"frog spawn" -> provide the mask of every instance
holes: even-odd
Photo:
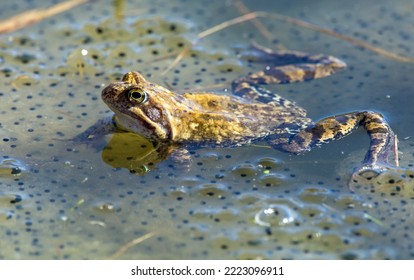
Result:
[[[117,172],[123,172],[115,165],[114,174],[109,175],[99,167],[100,160],[95,159],[94,147],[86,146],[75,147],[64,140],[75,134],[65,131],[68,126],[80,131],[86,127],[85,120],[96,107],[97,99],[94,93],[99,92],[103,74],[102,69],[112,69],[107,80],[115,80],[120,67],[128,69],[144,61],[131,61],[131,56],[136,54],[137,48],[131,49],[128,44],[112,48],[108,51],[106,46],[100,44],[97,35],[111,33],[111,28],[98,28],[99,24],[91,29],[90,37],[77,27],[64,31],[58,36],[63,46],[58,49],[68,54],[65,63],[51,58],[47,67],[37,67],[40,63],[42,56],[33,56],[30,64],[20,59],[13,60],[7,57],[7,64],[26,72],[34,72],[28,76],[16,76],[8,71],[3,71],[6,82],[5,92],[10,86],[10,93],[0,93],[2,104],[9,104],[2,101],[10,96],[17,105],[10,108],[2,107],[0,112],[9,117],[4,119],[6,125],[1,131],[9,141],[3,145],[4,151],[19,158],[25,158],[30,167],[29,176],[15,177],[10,162],[3,162],[4,171],[11,176],[10,181],[2,180],[0,184],[2,189],[0,209],[2,226],[0,246],[2,250],[0,258],[84,258],[109,257],[115,248],[155,228],[154,221],[168,214],[174,219],[185,217],[187,213],[181,213],[172,206],[166,212],[160,213],[155,210],[160,204],[148,204],[145,216],[140,212],[130,216],[118,205],[130,205],[133,209],[138,205],[142,206],[142,199],[166,195],[152,190],[140,192],[132,188],[114,193],[105,187],[110,185],[125,188],[125,182],[115,179]],[[222,64],[217,66],[237,69],[237,65],[226,59],[227,55],[216,53],[210,54],[203,50],[192,52],[191,56],[194,61],[198,61],[200,57],[213,61],[219,60]],[[132,175],[130,186],[162,185],[166,178],[156,173],[149,175],[149,179],[137,179]],[[165,251],[162,244],[170,242],[167,237],[157,237],[156,242],[163,241],[160,248],[150,242],[144,251],[146,256]],[[145,58],[156,59],[165,45],[158,35],[147,41],[149,45],[159,44],[161,51],[155,52],[146,46],[144,50],[150,52]],[[26,51],[14,45],[21,41],[15,36],[8,44],[6,50],[13,48],[17,53]],[[185,45],[171,39],[171,50],[180,49]],[[125,229],[121,240],[112,240],[120,227]],[[67,46],[72,44],[79,39],[79,44],[86,47],[66,50]],[[193,63],[201,69],[200,73],[216,66]],[[32,46],[34,50],[49,41],[34,40]],[[13,199],[16,186],[26,195],[21,195],[19,200]],[[164,26],[173,26],[161,19],[152,22],[152,29],[158,23]],[[145,72],[160,71],[156,66],[146,66]],[[183,66],[180,71],[173,71],[177,74],[194,70]],[[140,172],[140,165],[136,162],[132,169],[136,173]],[[89,160],[79,160],[82,154],[88,154]],[[173,202],[169,201],[160,203],[166,207]],[[76,86],[82,87],[81,94],[77,93]],[[186,42],[184,35],[175,38]],[[182,32],[182,28],[173,28],[177,33]],[[172,199],[178,202],[182,200],[182,196]],[[129,225],[138,225],[140,229],[133,229]],[[95,84],[90,77],[99,77]],[[111,244],[109,249],[99,243]],[[95,189],[89,193],[88,188],[93,185]],[[199,82],[187,81],[188,86]],[[114,162],[114,157],[107,157],[108,161]],[[93,40],[95,48],[88,47]],[[102,108],[97,115],[106,113]],[[169,173],[167,177],[174,178],[174,174]],[[91,164],[91,159],[99,164]],[[55,91],[61,87],[64,91]],[[97,178],[92,174],[101,174]],[[221,72],[216,69],[211,73]],[[178,21],[175,26],[181,26]],[[90,89],[84,93],[84,88]],[[137,216],[142,217],[137,222]],[[43,231],[48,226],[48,232]],[[146,40],[145,34],[141,39]],[[94,171],[89,173],[91,167]]]
[[[7,157],[8,158],[0,162],[0,178],[3,177],[15,177],[19,176],[24,172],[27,170],[21,162]]]
[[[52,21],[28,29],[30,33],[16,33],[10,41],[0,43],[2,47],[0,76],[5,83],[0,95],[3,132],[10,141],[2,143],[2,153],[16,159],[33,159],[28,176],[1,178],[0,209],[0,258],[106,258],[125,243],[163,226],[165,234],[146,241],[124,254],[124,258],[285,258],[412,258],[410,204],[406,197],[383,197],[377,193],[366,195],[362,187],[353,195],[346,188],[347,179],[335,180],[327,176],[307,178],[304,165],[295,166],[291,158],[259,149],[225,150],[192,152],[195,161],[189,177],[179,177],[168,161],[160,164],[144,177],[132,175],[118,167],[107,167],[90,147],[69,147],[50,138],[69,138],[87,127],[86,122],[105,114],[106,108],[100,106],[98,96],[102,84],[119,78],[126,71],[138,68],[155,78],[167,63],[148,63],[166,54],[180,51],[194,35],[187,23],[193,21],[199,29],[211,27],[211,19],[203,21],[203,9],[182,16],[179,3],[169,2],[161,5],[175,17],[187,18],[187,22],[156,19],[141,29],[141,36],[134,36],[134,29],[124,32],[125,26],[117,26],[111,21],[96,22],[96,18],[85,26],[85,13],[99,17],[110,14],[109,7],[89,8],[67,13],[71,23],[56,25]],[[232,52],[211,51],[225,48],[207,43],[194,51],[166,76],[171,84],[179,88],[226,82],[246,71],[246,67],[237,60]],[[359,14],[330,14],[333,22],[361,22],[360,32],[379,41],[391,34],[381,31],[373,35],[368,23],[358,19]],[[356,94],[372,85],[367,79],[359,83],[364,74],[353,69],[347,82],[351,92],[340,92],[342,97],[353,100],[352,90]],[[388,13],[388,6],[376,3],[382,15],[399,24],[397,36],[407,36],[408,32],[397,18],[405,18],[400,13]],[[235,38],[223,37],[226,46],[233,41],[245,45],[244,37],[257,39],[256,30],[246,31],[249,26],[241,26],[243,32],[235,32]],[[300,31],[291,36],[314,45],[320,51],[322,37]],[[313,100],[324,99],[330,82],[311,85],[325,90],[315,90]],[[386,78],[391,71],[385,63],[380,65],[372,63],[373,71]],[[294,85],[290,91],[297,98],[309,100],[309,96],[296,93],[295,88],[308,89],[305,85]],[[336,41],[325,45],[327,53],[339,50],[341,43]],[[326,113],[326,105],[310,100],[309,108],[322,106],[321,112]],[[346,45],[345,53],[358,57],[359,53]],[[276,164],[271,168],[263,164],[270,157]],[[43,27],[48,27],[54,40],[44,35]],[[172,35],[170,23],[176,23],[178,32]],[[281,32],[279,28],[275,34],[290,36],[291,32]],[[332,100],[332,105],[342,103],[339,97]],[[235,14],[225,14],[223,20],[230,18]],[[343,84],[334,76],[332,82]],[[374,100],[372,106],[376,107],[380,101]],[[293,43],[288,36],[283,42]],[[89,51],[86,55],[82,54],[83,47]],[[214,8],[209,1],[205,7]],[[363,19],[373,15],[362,14]],[[138,46],[138,37],[144,42]],[[62,53],[68,58],[61,61]],[[262,223],[255,222],[256,215]],[[163,42],[162,37],[172,38]],[[350,165],[347,172],[357,165]],[[200,5],[188,2],[184,5]],[[393,81],[402,82],[394,77]]]
[[[361,214],[361,210],[370,211],[372,205],[364,201],[354,194],[340,194],[337,190],[333,191],[321,186],[297,188],[292,185],[292,178],[297,177],[278,160],[264,157],[255,162],[240,164],[233,167],[231,171],[234,176],[231,185],[199,183],[200,179],[190,180],[192,188],[181,189],[177,194],[183,202],[187,201],[197,194],[203,207],[191,210],[189,218],[184,226],[192,228],[194,240],[206,243],[221,251],[223,255],[245,259],[256,258],[295,258],[294,251],[302,252],[301,258],[324,258],[328,257],[343,258],[395,258],[395,251],[386,245],[372,250],[358,250],[366,237],[375,237],[377,231],[381,231],[380,225],[376,223],[367,215]],[[281,183],[270,186],[260,185],[261,175],[266,170],[279,175]],[[264,162],[277,163],[273,169],[261,164]],[[235,203],[231,203],[228,207],[226,201],[233,196]],[[240,182],[245,182],[253,186],[248,189]],[[209,257],[217,257],[216,253],[210,251]],[[237,228],[229,229],[231,224],[238,224]],[[230,182],[228,176],[226,182]]]
[[[391,168],[382,168],[381,170],[377,170],[374,168],[370,168],[354,173],[349,182],[350,189],[356,191],[366,191],[372,193],[376,193],[387,194],[393,196],[398,195],[404,197],[414,197],[414,170],[401,168],[389,167]]]

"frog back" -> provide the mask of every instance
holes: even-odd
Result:
[[[271,134],[276,134],[285,133],[291,131],[296,131],[310,123],[310,119],[306,118],[306,111],[298,106],[293,102],[281,98],[269,103],[265,103],[244,99],[236,96],[220,95],[200,92],[202,93],[186,93],[182,96],[193,104],[191,112],[186,112],[188,118],[181,118],[181,125],[177,126],[182,128],[182,131],[178,131],[174,134],[193,140],[198,139],[212,140],[220,144],[225,141],[243,143],[249,142],[253,139],[263,138]]]

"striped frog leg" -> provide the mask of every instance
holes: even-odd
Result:
[[[363,162],[363,166],[374,166],[388,164],[388,153],[394,150],[395,136],[392,130],[382,115],[378,113],[370,111],[362,111],[358,112],[354,112],[328,117],[308,126],[304,129],[293,135],[288,139],[282,139],[274,138],[271,142],[276,148],[293,153],[301,153],[309,150],[313,147],[322,145],[331,141],[345,137],[351,133],[360,126],[364,127],[370,138],[370,145]]]
[[[270,136],[270,144],[277,149],[297,154],[305,152],[316,146],[347,136],[360,126],[365,128],[370,138],[370,145],[362,166],[375,166],[388,163],[388,152],[393,150],[395,139],[395,135],[383,116],[378,113],[370,111],[361,111],[332,116],[310,124],[290,130],[288,134],[277,134]],[[281,97],[259,87],[258,85],[291,83],[320,78],[328,76],[345,67],[345,63],[334,57],[321,54],[313,55],[292,51],[275,51],[253,44],[251,59],[261,62],[272,64],[261,71],[250,74],[233,82],[233,93],[247,99],[280,104],[289,108],[289,101]],[[292,108],[296,105],[292,102]]]

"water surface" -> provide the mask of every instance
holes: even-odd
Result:
[[[99,1],[82,6],[11,34],[0,36],[0,140],[0,156],[6,171],[0,173],[0,259],[107,259],[128,242],[152,232],[154,236],[126,251],[120,258],[135,259],[342,259],[413,258],[413,202],[410,196],[361,192],[351,193],[347,186],[347,181],[353,169],[363,157],[368,145],[366,133],[360,130],[347,138],[301,156],[293,156],[261,146],[230,148],[202,148],[193,150],[191,170],[185,172],[169,159],[150,158],[155,164],[148,170],[136,156],[152,149],[142,138],[135,141],[105,137],[94,146],[78,145],[62,140],[73,138],[102,117],[111,113],[100,99],[101,88],[131,70],[139,70],[158,83],[170,86],[179,92],[203,86],[227,95],[231,80],[261,67],[248,64],[237,57],[237,53],[256,41],[269,47],[282,47],[309,52],[330,54],[345,60],[349,66],[346,70],[325,79],[270,88],[307,108],[310,117],[317,119],[344,112],[366,109],[383,112],[400,139],[401,165],[412,166],[414,162],[412,149],[414,132],[412,118],[414,65],[389,59],[336,38],[268,18],[259,20],[270,32],[272,38],[265,38],[252,23],[239,24],[204,39],[168,73],[161,75],[177,53],[190,44],[201,31],[240,15],[232,1],[134,1],[118,6],[122,1]],[[353,5],[340,1],[260,1],[243,1],[252,10],[275,12],[300,19],[349,35],[390,51],[413,57],[414,4],[410,1],[361,1]],[[0,18],[6,18],[28,9],[51,6],[55,1],[36,1],[36,7],[29,0],[1,3]],[[134,155],[129,166],[124,166],[130,153]],[[115,153],[106,148],[108,143],[113,145]],[[6,173],[15,167],[13,177]]]

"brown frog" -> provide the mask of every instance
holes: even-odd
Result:
[[[395,140],[394,133],[381,114],[369,111],[360,111],[331,116],[315,123],[306,116],[306,111],[293,102],[266,90],[261,86],[268,84],[279,84],[297,82],[324,77],[344,68],[346,64],[335,57],[324,55],[313,55],[292,51],[274,51],[254,44],[251,50],[252,58],[267,65],[263,70],[235,80],[232,84],[233,95],[223,95],[207,92],[197,92],[178,94],[147,80],[138,72],[129,72],[123,76],[122,81],[109,84],[102,92],[102,99],[115,114],[114,121],[119,128],[137,133],[155,141],[172,144],[196,143],[221,146],[246,144],[256,140],[265,140],[276,149],[296,154],[300,154],[314,147],[348,135],[359,126],[365,127],[370,139],[370,145],[362,166],[357,174],[361,176],[374,170],[378,174],[389,168],[387,164],[388,151],[393,151]]]

